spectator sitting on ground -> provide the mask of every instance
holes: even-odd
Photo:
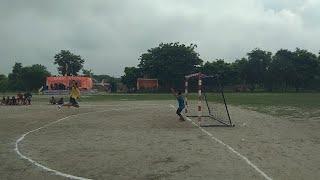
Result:
[[[24,95],[22,95],[21,105],[26,105],[26,99]]]
[[[9,96],[7,96],[5,104],[8,105],[10,105],[11,100]]]
[[[17,101],[15,96],[12,96],[11,101],[11,105],[17,105]]]
[[[50,104],[55,105],[56,104],[56,100],[55,99],[53,95],[49,101]]]
[[[6,105],[6,99],[7,98],[3,97],[1,103],[1,105]]]
[[[17,104],[23,104],[23,95],[20,91],[17,95]]]
[[[64,103],[64,99],[62,98],[60,98],[57,104],[59,105],[63,105]]]
[[[24,95],[25,97],[26,105],[31,105],[32,94],[30,92],[26,92]]]
[[[9,98],[8,105],[13,105],[13,101],[11,97],[8,96],[7,98]]]

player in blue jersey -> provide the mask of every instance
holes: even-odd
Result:
[[[176,98],[178,102],[178,108],[176,112],[176,113],[180,118],[181,121],[184,121],[184,119],[182,115],[181,114],[182,111],[185,107],[185,102],[184,97],[181,92],[180,90],[176,92],[172,87],[171,90],[172,93]]]

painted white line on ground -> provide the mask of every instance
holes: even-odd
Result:
[[[266,179],[268,180],[272,180],[272,178],[265,173],[249,160],[249,159],[238,152],[230,146],[226,144],[222,141],[219,139],[215,137],[210,133],[193,121],[190,118],[186,117],[185,118],[189,121],[193,124],[193,125],[197,127],[203,132],[209,136],[210,138],[224,146],[228,149],[233,153],[240,157],[242,159],[250,166],[254,169],[262,176]],[[170,107],[174,108],[175,110],[175,106],[171,104],[170,103]]]
[[[117,111],[122,109],[123,108],[120,108],[116,109],[112,109],[100,111],[89,112],[72,115],[62,118],[47,124],[43,126],[33,130],[29,131],[25,133],[16,140],[15,145],[15,152],[22,158],[29,161],[30,162],[36,166],[44,170],[52,173],[59,176],[65,177],[70,179],[81,180],[91,180],[88,178],[76,176],[58,171],[59,170],[52,169],[43,165],[24,155],[20,152],[19,147],[19,143],[24,140],[25,137],[30,134],[34,132],[38,131],[42,129],[50,126],[57,123],[70,118],[82,115],[94,113],[98,113],[110,111]],[[129,108],[124,108],[127,109]]]

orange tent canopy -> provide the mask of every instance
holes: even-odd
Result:
[[[46,84],[47,85],[49,90],[53,90],[53,87],[58,87],[56,86],[62,85],[66,88],[72,87],[71,86],[73,81],[77,82],[79,88],[82,89],[91,90],[93,85],[92,79],[90,77],[74,76],[54,76],[50,77],[47,77]]]

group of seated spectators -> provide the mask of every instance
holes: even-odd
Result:
[[[51,90],[66,90],[67,89],[65,85],[60,83],[61,84],[54,83],[56,84],[51,84],[50,87]]]
[[[18,93],[17,96],[11,96],[13,97],[7,96],[8,97],[3,97],[0,103],[2,105],[31,105],[32,94],[29,92],[25,92],[27,93],[22,94],[24,93]]]
[[[50,104],[55,105],[63,105],[64,103],[64,99],[62,97],[58,100],[56,100],[54,96],[52,96],[49,101]]]

